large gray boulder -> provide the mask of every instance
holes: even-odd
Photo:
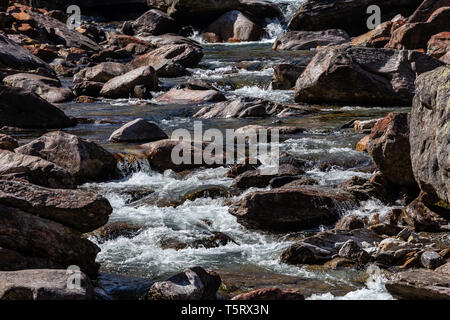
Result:
[[[73,176],[79,184],[91,181],[104,181],[115,177],[117,163],[113,155],[103,148],[95,143],[61,131],[54,131],[46,134],[17,149],[16,153],[25,155],[36,156],[51,162],[63,168]]]
[[[146,121],[142,117],[126,124],[112,133],[108,141],[117,142],[151,142],[169,138],[156,124]]]
[[[414,82],[417,75],[434,69],[444,64],[438,60],[418,51],[368,48],[364,47],[355,47],[348,45],[320,49],[296,83],[295,102],[316,103],[330,103],[386,106],[411,105],[415,90]]]
[[[43,159],[39,157],[16,153],[5,150],[0,150],[0,177],[5,178],[19,178],[24,179],[34,184],[50,188],[72,189],[76,187],[76,181],[68,171],[52,162]]]
[[[419,76],[416,82],[416,94],[414,97],[410,123],[410,135],[409,139],[411,148],[411,155],[412,169],[416,180],[423,191],[438,198],[448,204],[450,203],[450,110],[449,106],[450,100],[450,66],[445,66]]]
[[[78,190],[49,189],[21,181],[7,180],[0,180],[0,204],[21,209],[27,212],[52,221],[58,222],[84,233],[92,231],[106,224],[111,213],[112,209],[108,201],[94,192]]]
[[[35,94],[20,88],[16,88],[0,85],[0,127],[4,126],[24,128],[37,129],[41,128],[45,129],[56,128],[64,128],[76,125],[75,121],[69,118],[59,109]]]

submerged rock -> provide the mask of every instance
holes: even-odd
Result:
[[[342,208],[353,206],[353,199],[347,195],[322,192],[316,190],[303,188],[296,189],[276,189],[268,191],[250,193],[231,207],[230,206],[229,212],[237,217],[239,223],[251,228],[274,231],[298,231],[334,223],[339,219],[340,212]]]
[[[168,279],[167,281],[157,282],[151,287],[147,294],[147,299],[150,300],[216,300],[216,293],[221,283],[220,276],[213,272],[205,270],[200,267],[193,267],[182,272]]]
[[[0,300],[92,300],[94,295],[94,290],[90,280],[84,273],[79,273],[79,286],[68,287],[68,283],[70,283],[74,276],[74,274],[65,270],[51,270],[42,269],[38,270],[26,270],[10,272],[0,272]]]

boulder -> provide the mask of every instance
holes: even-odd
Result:
[[[141,145],[142,152],[149,162],[152,169],[162,172],[166,170],[172,170],[176,172],[180,172],[197,168],[206,167],[215,167],[215,164],[209,165],[201,161],[201,163],[196,163],[194,158],[195,154],[203,155],[204,149],[200,142],[201,149],[193,142],[189,143],[184,141],[166,139]],[[172,152],[174,152],[178,155],[189,158],[189,163],[184,163],[177,164],[172,161]],[[189,156],[184,155],[185,150],[189,152]]]
[[[62,87],[60,81],[55,79],[50,78],[34,74],[18,73],[4,78],[3,83],[9,86],[24,89],[35,93],[45,100],[51,103],[59,103],[64,102],[71,101],[74,96],[72,92],[68,89]]]
[[[154,283],[147,294],[147,300],[215,300],[217,291],[221,283],[220,276],[211,271],[208,271],[200,267],[193,267],[171,277],[168,280]]]
[[[235,296],[230,300],[239,301],[269,301],[290,300],[303,300],[305,299],[304,295],[297,290],[292,290],[276,288],[264,288],[255,290]]]
[[[80,96],[97,97],[99,96],[102,89],[104,85],[104,83],[100,82],[86,81],[82,81],[84,82],[77,83],[74,87],[73,89],[79,101]]]
[[[32,27],[36,32],[34,37],[39,39],[41,42],[46,43],[61,44],[68,48],[77,48],[95,52],[100,50],[100,47],[97,43],[85,36],[75,30],[70,29],[67,24],[60,21],[48,15],[44,15],[38,10],[31,7],[16,5],[17,6],[10,7],[8,11],[14,18],[20,22],[23,22],[22,18],[26,17],[26,23],[32,25]]]
[[[134,34],[142,36],[150,35],[154,35],[156,36],[168,33],[173,33],[177,32],[178,28],[175,20],[164,12],[159,10],[153,9],[146,12],[133,22],[130,24]]]
[[[383,239],[373,231],[365,229],[356,229],[349,231],[338,230],[321,232],[315,235],[299,241],[291,246],[283,252],[281,258],[282,262],[293,265],[306,264],[321,264],[332,259],[337,254],[347,241],[351,240],[353,244],[362,247],[363,242],[365,242],[372,245],[381,241]]]
[[[108,141],[117,142],[151,142],[169,138],[156,124],[148,122],[141,118],[140,118],[126,124],[120,128],[113,132]]]
[[[370,255],[364,250],[362,248],[359,244],[352,239],[348,239],[342,246],[339,250],[338,255],[343,258],[349,259],[363,264],[367,263],[370,259]]]
[[[76,83],[80,83],[83,81],[89,81],[106,83],[110,80],[115,77],[120,76],[130,71],[129,67],[123,64],[115,62],[103,62],[93,67],[85,68],[81,70],[81,71],[74,75],[73,82]]]
[[[400,299],[415,300],[450,300],[450,274],[442,273],[429,270],[413,270],[409,271],[405,271],[394,274],[390,280],[386,282],[385,286],[389,293],[395,297]]]
[[[57,268],[64,269],[74,265],[79,266],[82,271],[91,276],[96,276],[100,265],[95,262],[96,255],[101,250],[94,244],[88,240],[81,237],[81,233],[63,225],[25,212],[19,209],[6,206],[0,204],[0,232],[2,236],[0,239],[0,247],[19,252],[25,257],[46,259],[50,268]],[[35,268],[37,266],[28,265],[27,269]]]
[[[174,88],[169,91],[157,97],[156,101],[165,103],[174,104],[193,104],[209,102],[215,102],[226,101],[225,96],[219,91],[215,89],[205,90],[193,90],[186,88]]]
[[[423,1],[420,5],[408,19],[408,23],[426,22],[435,11],[442,7],[444,7],[448,6],[448,1],[446,0],[423,0]]]
[[[139,67],[120,76],[113,78],[105,83],[100,93],[101,96],[109,98],[128,98],[134,93],[134,89],[136,86],[143,85],[149,89],[155,91],[158,87],[158,78],[154,68],[150,66],[142,66],[144,67]]]
[[[410,123],[410,133],[409,140],[411,148],[411,159],[414,176],[420,187],[423,191],[438,198],[448,204],[450,203],[450,158],[449,154],[450,138],[450,110],[448,105],[450,97],[450,67],[446,66],[419,76],[416,82],[416,91],[411,112]]]
[[[0,85],[0,112],[2,116],[0,118],[0,127],[5,126],[34,129],[43,128],[47,129],[54,128],[64,128],[73,126],[77,123],[70,119],[62,111],[35,94],[19,88],[14,88],[6,86]]]
[[[343,29],[352,36],[356,36],[367,32],[367,20],[370,14],[367,13],[367,8],[372,5],[378,5],[381,9],[381,22],[390,20],[399,13],[405,16],[409,16],[420,4],[423,0],[401,0],[397,1],[383,0],[336,0],[332,1],[326,0],[305,0],[302,4],[289,23],[289,30],[295,30],[316,31],[330,29]]]
[[[407,205],[402,212],[402,218],[409,226],[412,230],[419,231],[437,232],[450,230],[450,209],[433,204],[428,198],[431,198],[423,194]]]
[[[300,66],[289,64],[281,64],[274,67],[274,75],[272,81],[272,88],[275,90],[289,90],[295,87],[296,82],[306,68],[306,66]]]
[[[335,226],[336,231],[337,230],[345,230],[349,231],[351,230],[364,228],[366,223],[365,219],[361,216],[355,215],[346,215],[340,220],[339,220]]]
[[[390,41],[386,46],[387,48],[404,49],[427,49],[427,43],[433,35],[450,30],[450,6],[445,7],[441,7],[432,14],[426,22],[408,23],[400,27],[393,32]]]
[[[319,47],[331,45],[336,45],[348,42],[350,41],[350,38],[346,32],[342,30],[336,29],[329,29],[331,30],[317,31],[291,31],[286,33],[280,37],[276,39],[276,40],[273,46],[274,50],[284,51],[289,50],[306,50],[315,49]]]
[[[2,134],[0,134],[0,150],[3,150],[14,151],[15,148],[19,147],[18,141],[8,135]]]
[[[291,165],[286,164],[280,166],[276,174],[265,174],[260,170],[247,171],[237,176],[233,182],[232,186],[241,189],[248,189],[253,187],[258,188],[264,188],[268,186],[274,178],[287,177],[297,177],[300,175],[305,173],[304,171]]]
[[[223,14],[233,10],[239,10],[263,21],[267,18],[271,19],[278,18],[282,16],[280,9],[275,4],[265,0],[224,0],[220,1],[212,0],[204,0],[200,2],[197,0],[169,0],[165,1],[155,0],[147,0],[147,3],[150,8],[158,9],[166,12],[172,17],[182,24],[193,25],[199,27],[205,27]]]
[[[0,69],[7,69],[7,68],[19,71],[29,72],[41,69],[40,73],[44,73],[46,75],[54,75],[54,72],[49,65],[39,58],[33,55],[27,50],[23,48],[15,42],[0,34]]]
[[[440,33],[433,35],[428,42],[427,47],[427,54],[428,54],[438,59],[444,57],[447,52],[450,52],[450,32],[440,32]]]
[[[422,265],[426,268],[431,269],[435,269],[444,264],[444,261],[442,257],[437,252],[433,251],[426,251],[421,255],[421,259]]]
[[[57,131],[48,133],[17,149],[16,153],[25,155],[36,156],[51,162],[63,168],[73,176],[79,184],[91,181],[102,181],[114,178],[117,164],[113,155],[100,146],[95,143],[61,131]]]
[[[112,209],[108,201],[95,193],[81,190],[71,190],[49,189],[21,181],[14,181],[0,180],[0,204],[11,207],[17,208],[40,217],[57,222],[75,229],[84,233],[94,230],[102,226],[107,222]]]
[[[0,150],[0,177],[4,178],[22,178],[34,184],[50,188],[72,189],[76,187],[75,180],[69,172],[55,164],[38,157],[20,154],[4,150]]]
[[[152,66],[156,71],[159,77],[167,77],[167,78],[183,76],[189,74],[185,68],[193,68],[200,62],[203,57],[203,51],[201,48],[187,44],[170,44],[161,47],[146,54],[144,54],[134,59],[130,64],[134,69],[143,66]]]
[[[10,272],[0,272],[0,300],[90,300],[94,298],[94,290],[90,280],[84,273],[75,274],[65,270],[56,270],[43,269],[39,270],[25,270]],[[78,286],[69,287],[68,284],[73,283],[73,277],[78,277],[77,282]]]
[[[417,184],[414,178],[411,165],[409,137],[409,129],[410,117],[409,113],[394,112],[389,114],[383,119],[377,122],[370,135],[370,139],[366,146],[368,152],[373,162],[382,173],[391,183],[407,187],[415,188]]]
[[[209,25],[205,30],[203,34],[203,39],[207,42],[213,43],[218,42],[231,42],[254,41],[259,41],[265,33],[264,29],[256,24],[245,15],[242,12],[234,10],[226,13]]]
[[[296,189],[276,189],[268,191],[256,192],[250,193],[230,207],[229,212],[238,218],[238,222],[250,228],[273,231],[298,231],[317,227],[321,225],[329,225],[337,221],[341,212],[345,208],[350,208],[354,204],[351,197],[341,194],[337,194],[321,192],[313,189],[298,188]]]
[[[401,105],[410,105],[415,91],[414,82],[417,74],[421,74],[441,66],[442,62],[420,52],[414,51],[357,47],[346,45],[341,45],[320,50],[315,56],[296,83],[295,102],[316,103],[324,102],[344,104],[396,106]]]

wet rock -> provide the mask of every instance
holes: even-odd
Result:
[[[57,165],[65,169],[76,179],[79,184],[91,181],[103,181],[115,177],[116,161],[113,155],[100,146],[95,143],[61,131],[57,131],[48,133],[33,141],[17,149],[16,152],[20,154],[40,157]]]
[[[284,106],[280,104],[256,98],[238,98],[237,100],[222,102],[212,106],[207,106],[198,111],[193,117],[201,119],[222,118],[235,118],[258,117],[265,117],[274,116],[289,108],[288,106]]]
[[[246,159],[230,168],[229,170],[225,175],[226,177],[231,178],[235,178],[240,175],[248,171],[252,171],[257,169],[262,163],[257,159],[253,159],[247,158]]]
[[[404,49],[424,49],[426,50],[428,42],[433,35],[450,30],[450,7],[442,7],[433,12],[428,19],[428,20],[424,22],[408,23],[400,27],[393,32],[390,41],[386,46],[387,48]]]
[[[38,157],[20,154],[4,150],[0,150],[0,177],[3,179],[19,178],[24,179],[34,184],[50,188],[72,189],[76,187],[75,180],[69,172],[55,164]]]
[[[265,33],[264,29],[256,24],[243,13],[235,10],[226,13],[209,25],[203,33],[203,39],[207,42],[231,42],[254,41],[259,41]]]
[[[411,229],[417,231],[427,231],[431,232],[446,231],[450,230],[450,215],[449,210],[450,209],[433,204],[430,205],[426,195],[422,194],[403,209],[402,216],[403,221],[406,222]]]
[[[168,78],[183,76],[188,74],[186,68],[193,68],[200,62],[203,57],[203,51],[201,48],[188,44],[169,44],[161,47],[146,54],[144,54],[134,59],[129,65],[134,68],[145,66],[152,66],[156,71],[159,77]]]
[[[100,274],[93,282],[95,286],[94,290],[95,290],[96,299],[103,300],[123,300],[127,301],[138,300],[142,300],[152,285],[153,281],[143,278],[130,277],[114,274]]]
[[[338,253],[339,257],[345,258],[356,261],[363,264],[367,263],[370,259],[370,255],[365,251],[361,248],[361,246],[352,239],[349,239],[343,244]]]
[[[33,55],[27,50],[23,48],[15,42],[0,34],[0,68],[3,69],[11,68],[11,69],[20,71],[29,72],[34,71],[32,70],[42,69],[46,75],[54,75],[54,73],[50,66],[42,60],[37,57]]]
[[[0,108],[2,115],[0,118],[0,127],[5,126],[34,129],[41,128],[64,128],[74,126],[75,122],[67,117],[62,111],[35,94],[19,88],[14,88],[0,85]]]
[[[219,91],[214,89],[212,90],[193,90],[185,88],[180,89],[178,88],[174,88],[156,98],[156,101],[161,102],[173,104],[191,104],[209,102],[215,102],[226,101],[225,96]]]
[[[99,95],[109,98],[127,98],[133,93],[135,86],[144,85],[151,90],[156,90],[158,87],[158,78],[154,69],[150,66],[143,66],[126,73],[120,76],[113,78],[107,82],[106,82],[101,91]]]
[[[281,64],[274,67],[274,74],[272,84],[273,89],[278,90],[288,90],[292,89],[295,85],[297,80],[306,68],[306,66],[299,66],[288,64]]]
[[[12,181],[0,180],[0,204],[12,207],[18,208],[24,211],[53,221],[58,222],[82,232],[89,232],[103,225],[107,222],[112,209],[108,201],[102,197],[93,192],[78,190],[61,190],[49,189],[21,181]]]
[[[187,200],[192,201],[193,201],[200,198],[210,198],[214,199],[222,197],[227,197],[230,195],[230,191],[226,187],[216,186],[201,186],[203,187],[196,188],[196,190],[185,195],[182,200],[183,202]]]
[[[34,92],[42,98],[51,103],[58,103],[70,101],[74,97],[72,92],[69,89],[61,87],[61,81],[50,78],[33,74],[19,73],[4,78],[3,83],[7,85],[12,87],[24,89],[28,91]]]
[[[370,180],[365,179],[360,177],[353,177],[341,185],[341,189],[353,195],[357,200],[361,201],[365,201],[371,198],[376,198],[386,203],[394,202],[398,192],[393,189],[392,184],[388,181],[384,175],[377,171]]]
[[[83,69],[78,73],[74,75],[73,83],[79,83],[83,81],[89,81],[106,83],[107,82],[115,77],[120,76],[130,71],[129,67],[123,64],[114,62],[104,62],[92,67]]]
[[[429,270],[413,270],[409,271],[406,271],[394,274],[392,278],[385,284],[387,291],[399,299],[416,300],[450,300],[450,275]]]
[[[438,59],[444,57],[447,52],[450,52],[450,32],[441,32],[431,37],[427,45],[427,54],[428,54]]]
[[[42,42],[46,42],[56,44],[62,44],[66,47],[71,48],[77,48],[92,51],[96,51],[100,49],[100,46],[92,40],[78,32],[69,28],[67,24],[63,23],[56,19],[55,19],[48,15],[43,14],[37,10],[30,7],[16,5],[8,10],[10,14],[18,20],[26,16],[28,20],[27,22],[32,24],[37,38]]]
[[[220,276],[213,272],[205,270],[200,267],[193,267],[182,272],[164,281],[153,284],[147,294],[147,300],[216,300],[216,293],[221,283]]]
[[[349,231],[338,230],[321,232],[313,236],[297,242],[284,251],[281,257],[282,262],[295,265],[304,264],[321,264],[332,259],[349,239],[361,247],[363,242],[371,244],[379,242],[383,239],[372,231],[365,229],[356,229]]]
[[[8,135],[2,134],[0,134],[0,150],[6,150],[14,152],[14,149],[20,146],[17,141],[17,140]]]
[[[292,300],[303,300],[306,298],[299,291],[295,290],[290,290],[275,288],[262,288],[264,289],[259,289],[235,296],[230,300],[241,301],[259,301]]]
[[[334,223],[338,220],[341,208],[350,207],[353,203],[351,197],[341,194],[326,193],[306,188],[288,189],[283,188],[267,191],[250,193],[231,207],[229,212],[238,218],[238,222],[250,228],[274,231],[298,231]]]
[[[421,255],[421,259],[422,265],[426,268],[431,269],[435,269],[440,266],[444,263],[444,261],[440,255],[436,252],[434,251],[426,251]]]
[[[395,236],[400,232],[404,229],[403,228],[399,226],[395,225],[380,223],[381,224],[377,224],[369,226],[368,229],[371,230],[375,231],[376,233],[380,235]]]
[[[337,222],[334,229],[337,230],[345,230],[349,231],[351,230],[364,228],[366,223],[365,219],[363,217],[356,215],[347,215]]]
[[[175,33],[178,28],[175,20],[164,12],[159,10],[153,9],[146,12],[133,22],[131,24],[132,29],[134,34],[144,35],[159,35],[167,33]]]
[[[304,174],[304,171],[291,165],[286,164],[280,166],[277,173],[265,174],[265,172],[258,169],[253,171],[247,171],[237,176],[233,182],[232,186],[241,189],[248,189],[252,187],[263,188],[267,187],[274,178],[278,178],[288,176],[295,176],[298,178],[299,175]]]
[[[362,34],[367,31],[367,19],[366,10],[371,5],[378,5],[381,9],[381,22],[390,20],[399,13],[405,16],[409,16],[420,4],[422,0],[404,0],[392,2],[388,0],[348,1],[340,1],[312,0],[305,0],[302,4],[291,20],[289,26],[289,30],[306,30],[311,31],[331,29],[335,28],[342,29],[349,33],[350,35],[355,36]]]
[[[156,124],[148,122],[141,118],[140,118],[126,124],[111,134],[109,141],[116,142],[149,142],[156,141],[169,138]]]
[[[99,243],[105,243],[103,242],[114,240],[120,237],[131,238],[135,237],[139,232],[143,228],[140,226],[132,223],[124,222],[111,222],[91,233],[95,237]]]
[[[391,113],[385,118],[380,120],[372,130],[369,143],[367,145],[367,150],[372,160],[377,167],[386,177],[391,183],[408,187],[415,188],[416,184],[412,170],[410,157],[409,130],[410,117],[409,113]]]
[[[48,270],[43,269],[39,270],[26,270],[11,272],[0,272],[0,300],[92,300],[94,291],[90,279],[83,273],[79,273],[80,286],[74,286],[71,288],[66,284],[70,283],[74,275],[66,270]]]
[[[83,272],[91,276],[96,276],[99,266],[95,261],[96,256],[100,249],[91,242],[85,239],[81,238],[81,233],[63,225],[25,212],[19,209],[6,206],[0,204],[0,209],[2,213],[0,217],[0,231],[2,235],[0,242],[1,247],[22,253],[25,257],[47,259],[50,268],[56,268],[65,269],[70,266],[75,265],[79,266]],[[26,269],[31,269],[43,266],[37,266],[29,264]],[[34,261],[29,259],[28,264]]]
[[[200,163],[195,163],[194,158],[194,154],[204,154],[204,146],[200,143],[201,148],[197,146],[195,142],[189,143],[184,141],[182,142],[175,140],[166,139],[145,144],[140,146],[144,155],[149,162],[152,169],[162,172],[169,169],[178,172],[204,167],[216,167],[216,164],[208,164],[203,161]],[[179,164],[173,162],[172,157],[172,153],[173,153],[187,160]]]
[[[329,29],[331,30],[319,31],[294,31],[288,32],[281,37],[277,38],[273,46],[273,49],[282,51],[289,50],[308,50],[313,49],[324,46],[341,44],[350,41],[350,38],[346,32],[342,30],[336,29]]]
[[[316,103],[330,102],[329,103],[368,105],[410,105],[415,91],[414,83],[416,75],[439,67],[441,62],[423,53],[415,51],[402,51],[390,49],[379,49],[341,45],[320,50],[315,56],[296,83],[295,96],[295,102]],[[358,91],[358,95],[353,94]]]
[[[82,100],[79,98],[82,96],[94,97],[98,97],[104,85],[104,83],[100,82],[86,81],[82,81],[84,82],[77,83],[73,88],[78,98],[78,100]]]
[[[232,238],[225,234],[220,232],[212,232],[211,235],[203,237],[201,239],[188,242],[187,243],[175,240],[170,240],[170,239],[162,241],[161,246],[164,249],[174,249],[178,251],[188,248],[192,248],[196,249],[203,248],[207,249],[216,248],[227,245],[228,243],[232,243],[237,244]]]
[[[450,168],[449,148],[450,142],[450,136],[448,133],[450,129],[450,110],[448,106],[450,95],[449,82],[450,84],[450,67],[444,66],[418,77],[416,84],[416,91],[411,112],[410,123],[410,133],[409,140],[411,148],[411,159],[414,176],[420,187],[423,191],[440,199],[447,203],[450,203],[450,180],[449,176]]]

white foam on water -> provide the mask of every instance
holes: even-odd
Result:
[[[259,98],[281,103],[289,103],[293,101],[294,92],[287,90],[283,90],[263,89],[257,86],[245,86],[231,92],[231,94],[237,97],[250,97]]]

